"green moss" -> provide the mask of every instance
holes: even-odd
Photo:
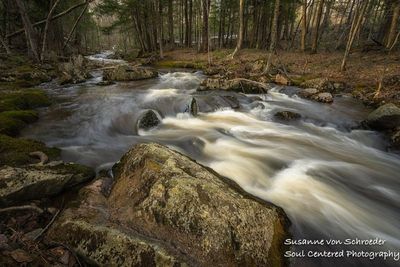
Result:
[[[26,123],[30,123],[34,122],[38,119],[38,115],[37,112],[33,111],[7,111],[5,112],[1,112],[0,115],[0,134],[6,134],[11,136],[15,136],[25,127]]]
[[[14,166],[18,166],[22,165],[36,163],[35,159],[29,156],[29,153],[36,151],[42,151],[48,156],[50,160],[54,160],[58,159],[60,154],[60,150],[56,148],[52,148],[46,147],[44,143],[37,141],[26,139],[14,138],[4,135],[0,135],[0,166],[5,165]]]
[[[31,110],[20,110],[16,111],[8,111],[0,113],[0,116],[3,116],[17,120],[20,120],[26,123],[32,123],[38,120],[38,112]]]
[[[205,64],[201,62],[183,61],[172,61],[174,60],[168,61],[169,60],[164,60],[156,63],[156,67],[163,68],[181,68],[200,69],[204,69],[206,68]]]
[[[22,90],[14,92],[4,93],[1,95],[0,104],[0,112],[7,111],[16,110],[20,110],[33,109],[50,105],[50,101],[46,94],[42,90],[38,89],[31,89],[27,90]]]

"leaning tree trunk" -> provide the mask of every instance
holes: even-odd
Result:
[[[40,61],[40,59],[38,49],[37,36],[29,17],[24,4],[22,0],[15,0],[19,10],[24,27],[25,32],[27,40],[33,56],[34,56],[35,60]]]
[[[271,40],[269,49],[269,53],[266,67],[264,71],[264,73],[268,73],[270,70],[270,69],[272,62],[272,55],[275,53],[278,35],[278,22],[280,10],[280,0],[275,0],[274,16],[271,28]]]
[[[320,0],[318,5],[318,9],[316,15],[314,27],[313,38],[312,43],[312,47],[311,49],[312,53],[316,53],[318,45],[318,41],[320,25],[321,21],[322,12],[323,10],[324,0]]]
[[[234,57],[240,50],[242,46],[243,41],[244,29],[244,0],[240,0],[239,17],[239,32],[237,44],[235,49],[231,56],[232,60]]]
[[[368,5],[368,1],[365,1],[360,8],[360,10],[356,16],[355,14],[353,21],[352,26],[350,31],[346,48],[344,56],[342,62],[341,67],[341,71],[345,71],[346,69],[347,59],[349,55],[352,46],[357,32],[361,25],[367,5]]]
[[[87,3],[83,9],[79,16],[76,20],[66,40],[63,46],[63,50],[64,50],[72,37],[73,34],[80,21],[85,13],[88,7],[89,3],[87,0]]]
[[[398,23],[400,11],[400,3],[399,1],[395,1],[392,5],[393,13],[390,27],[387,41],[386,46],[386,47],[390,49],[396,37],[397,27],[398,29]]]
[[[57,6],[61,0],[56,0],[56,1],[51,8],[46,19],[46,22],[45,27],[43,33],[43,37],[41,55],[41,61],[43,61],[45,57],[45,52],[47,40],[47,36],[49,27],[53,14],[56,9]]]

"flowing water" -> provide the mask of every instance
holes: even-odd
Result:
[[[345,97],[336,98],[334,104],[328,105],[307,101],[296,96],[296,88],[281,89],[277,87],[259,98],[230,93],[203,94],[197,97],[201,113],[197,117],[191,117],[186,111],[198,85],[204,77],[200,72],[169,71],[162,74],[156,79],[122,83],[100,87],[95,84],[101,80],[101,73],[95,73],[95,77],[84,84],[60,88],[56,83],[45,84],[45,88],[58,102],[42,112],[41,120],[26,130],[23,136],[39,139],[50,145],[62,148],[62,159],[92,166],[99,170],[109,168],[134,144],[142,142],[158,142],[180,151],[235,181],[248,192],[282,207],[288,215],[292,223],[291,231],[294,239],[359,239],[380,238],[387,241],[381,246],[355,246],[337,245],[293,246],[294,251],[336,251],[351,249],[369,251],[400,251],[400,156],[385,152],[386,143],[381,135],[373,131],[351,130],[370,111],[351,98]],[[399,263],[389,260],[346,257],[338,259],[330,258],[306,258],[292,258],[291,266],[395,266]],[[148,131],[137,130],[137,119],[147,109],[157,110],[162,117],[161,125]],[[273,115],[279,110],[290,110],[302,114],[302,120],[284,123],[274,120]],[[218,95],[230,95],[238,98],[241,107],[238,111],[220,105]]]

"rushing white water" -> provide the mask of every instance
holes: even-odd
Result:
[[[41,120],[26,131],[25,136],[40,139],[63,150],[62,155],[64,159],[90,165],[98,169],[111,167],[133,144],[141,142],[157,142],[165,144],[184,153],[235,181],[248,192],[282,207],[293,222],[292,231],[295,239],[304,238],[310,239],[329,238],[337,239],[356,238],[381,238],[387,241],[382,247],[354,247],[365,250],[400,250],[400,157],[384,151],[385,142],[381,135],[375,132],[362,130],[351,130],[369,111],[349,97],[336,98],[333,105],[325,105],[298,98],[295,94],[296,89],[290,88],[283,94],[277,87],[259,99],[231,93],[215,93],[214,96],[231,95],[239,100],[241,108],[237,111],[222,105],[208,94],[197,95],[195,90],[203,77],[201,73],[173,72],[161,75],[158,79],[99,87],[94,84],[100,77],[79,86],[55,88],[54,84],[48,85],[48,92],[60,100],[58,104],[43,112]],[[339,260],[328,259],[299,259],[291,261],[293,266],[357,266],[361,264],[375,266],[396,265],[396,262],[355,258],[343,258]],[[142,112],[149,109],[157,110],[163,117],[161,125],[149,131],[136,130],[137,121]],[[274,120],[273,115],[279,110],[291,110],[302,114],[303,118],[299,121],[284,123]],[[192,117],[186,111],[194,94],[197,100],[201,111],[198,117]],[[305,249],[336,251],[345,247],[325,245]],[[293,248],[299,250],[306,248]]]

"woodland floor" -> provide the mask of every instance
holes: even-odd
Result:
[[[284,65],[288,73],[300,75],[307,79],[323,77],[335,82],[344,82],[352,88],[353,92],[360,95],[360,98],[364,98],[377,105],[387,102],[400,102],[400,86],[397,82],[385,85],[378,97],[374,96],[379,84],[383,77],[400,76],[400,52],[395,52],[389,53],[378,51],[356,51],[350,54],[348,61],[346,72],[340,72],[340,67],[343,56],[343,52],[321,52],[314,54],[298,52],[278,51],[274,59],[273,65]],[[240,52],[234,60],[229,59],[229,55],[233,50],[224,49],[211,52],[211,60],[213,65],[222,66],[227,66],[233,68],[240,68],[245,65],[267,57],[267,52],[261,50],[245,49]],[[173,61],[194,62],[199,65],[206,65],[208,61],[207,53],[198,53],[193,49],[181,49],[165,52],[164,62]]]

